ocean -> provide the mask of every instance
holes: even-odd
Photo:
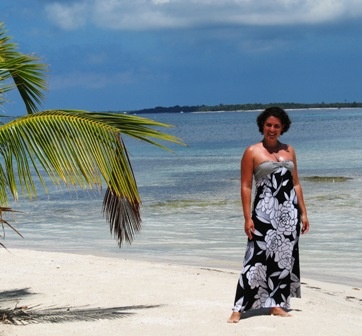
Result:
[[[120,248],[111,235],[102,213],[102,200],[103,192],[75,190],[64,187],[51,187],[47,195],[41,188],[36,200],[30,201],[24,198],[10,204],[15,209],[21,212],[7,218],[22,234],[24,238],[19,237],[9,229],[5,229],[5,238],[1,242],[11,251],[16,248],[100,255],[122,258],[130,258],[236,270],[241,269],[247,239],[244,233],[239,191],[240,159],[246,147],[262,139],[255,122],[259,111],[240,112],[155,114],[145,115],[145,117],[170,124],[175,126],[166,131],[181,138],[187,146],[169,144],[172,153],[129,138],[125,139],[142,199],[142,229],[131,245],[126,244]],[[310,232],[300,238],[301,276],[362,287],[362,203],[361,199],[362,193],[362,109],[311,109],[288,111],[292,122],[290,130],[281,137],[280,141],[292,144],[297,154],[298,168],[311,227]]]

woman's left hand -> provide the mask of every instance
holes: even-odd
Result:
[[[310,227],[308,218],[306,216],[302,215],[301,219],[302,223],[302,231],[301,229],[302,234],[304,234],[308,232],[309,231],[309,227]]]

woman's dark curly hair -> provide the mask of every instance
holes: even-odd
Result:
[[[291,121],[288,115],[282,108],[276,107],[270,107],[266,109],[257,117],[257,123],[260,133],[263,134],[263,127],[266,120],[268,117],[272,116],[279,119],[283,126],[283,130],[282,128],[281,134],[287,132],[291,124]]]

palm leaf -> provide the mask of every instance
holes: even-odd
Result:
[[[0,127],[0,155],[3,159],[0,165],[0,204],[7,204],[8,200],[7,196],[9,192],[16,200],[19,196],[19,187],[22,194],[31,198],[36,197],[36,190],[33,171],[46,189],[46,185],[43,175],[43,170],[55,185],[62,183],[83,188],[101,188],[104,181],[107,185],[107,191],[104,199],[103,210],[111,230],[121,246],[123,241],[131,242],[141,223],[140,208],[141,201],[129,158],[120,133],[127,134],[142,140],[146,139],[151,143],[164,147],[150,138],[181,143],[177,138],[154,129],[150,126],[162,127],[168,125],[133,116],[128,116],[121,114],[103,114],[89,113],[84,111],[59,110],[55,111],[45,111],[19,118]]]
[[[168,128],[172,127],[171,125],[134,115],[130,115],[117,113],[96,113],[98,112],[87,113],[83,110],[61,110],[75,116],[79,114],[95,122],[101,122],[117,129],[121,133],[129,136],[138,140],[146,142],[169,151],[169,148],[156,141],[151,139],[158,139],[164,141],[176,143],[180,145],[185,145],[182,141],[176,137],[160,131],[156,128]]]
[[[45,64],[41,63],[39,58],[33,55],[28,55],[18,52],[16,43],[11,43],[11,37],[8,36],[3,23],[0,22],[0,78],[3,84],[0,88],[0,104],[5,102],[4,93],[16,88],[21,96],[24,103],[28,114],[34,113],[38,110],[37,106],[41,104],[44,99],[43,91],[46,91],[46,85],[45,74],[47,67]]]
[[[98,122],[102,121],[118,129],[121,133],[142,141],[155,145],[163,149],[170,150],[166,147],[150,138],[154,138],[165,141],[173,142],[184,145],[181,140],[171,135],[159,131],[151,127],[171,127],[170,125],[162,123],[149,119],[136,116],[131,116],[123,114],[109,113],[88,113],[84,115],[84,111],[74,111],[66,111],[74,115],[81,114],[88,118]],[[123,240],[131,243],[134,237],[135,233],[139,232],[141,228],[140,203],[133,202],[129,202],[128,198],[123,195],[118,195],[112,191],[112,187],[108,186],[103,203],[103,212],[110,225],[110,229],[121,247]],[[127,151],[122,139],[120,138],[126,156],[129,162]]]
[[[8,207],[0,207],[0,225],[2,228],[3,234],[1,235],[0,233],[0,237],[3,238],[5,237],[5,226],[9,227],[11,229],[16,233],[23,238],[23,237],[19,231],[7,221],[4,219],[3,218],[3,213],[7,213],[12,212],[10,213],[18,212]],[[0,247],[1,246],[6,249],[6,247],[4,244],[0,243]]]

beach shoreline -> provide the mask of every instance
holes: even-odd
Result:
[[[113,258],[121,260],[127,260],[137,262],[141,261],[166,265],[171,264],[182,267],[191,267],[216,269],[227,272],[232,272],[239,275],[242,268],[244,253],[242,248],[239,262],[228,260],[222,258],[216,259],[200,256],[192,258],[188,256],[183,257],[172,255],[169,256],[165,254],[154,255],[135,253],[124,253],[116,248],[114,252],[99,250],[92,250],[60,249],[24,247],[14,247],[8,250],[9,253],[19,250],[27,250],[48,253],[61,253],[73,255],[101,257],[106,258]],[[301,281],[305,278],[333,284],[355,287],[362,287],[361,279],[354,277],[354,278],[343,275],[330,274],[323,269],[323,271],[312,271],[309,265],[307,272],[301,264]]]
[[[190,266],[166,262],[144,261],[131,258],[119,258],[81,254],[14,249],[10,253],[3,249],[1,253],[3,267],[1,279],[1,309],[11,309],[24,307],[25,325],[1,324],[0,335],[18,336],[59,335],[185,335],[236,335],[246,328],[253,335],[263,335],[267,332],[276,332],[280,335],[304,335],[310,333],[314,335],[359,335],[362,325],[362,291],[359,287],[323,282],[311,279],[302,279],[302,299],[292,299],[292,318],[281,318],[269,316],[262,312],[252,312],[238,324],[227,324],[226,320],[230,314],[238,275],[238,271],[210,267]],[[27,319],[35,318],[35,323]]]

